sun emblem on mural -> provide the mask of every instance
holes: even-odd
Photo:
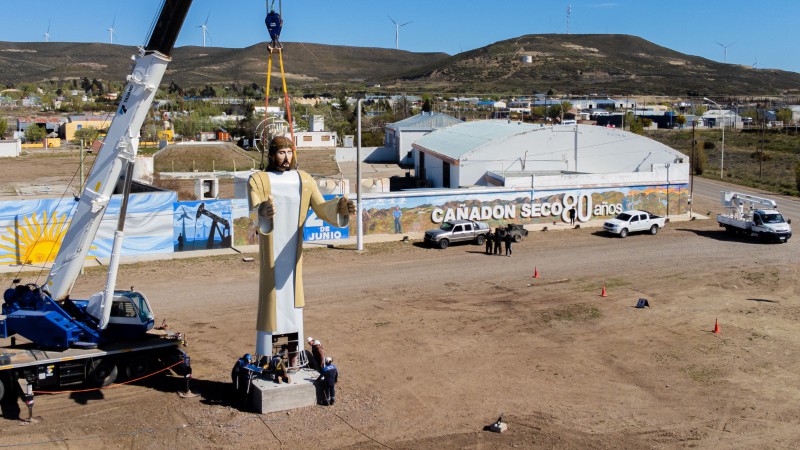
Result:
[[[24,216],[24,223],[15,228],[7,227],[8,235],[0,237],[0,264],[40,264],[54,261],[59,249],[68,225],[66,214],[59,215],[53,212],[48,219],[48,211],[43,211],[40,217],[35,213],[31,216]]]

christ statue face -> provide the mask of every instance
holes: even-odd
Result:
[[[272,168],[276,171],[283,172],[291,170],[291,166],[293,155],[293,150],[290,148],[281,148],[271,154],[272,164],[271,163]]]

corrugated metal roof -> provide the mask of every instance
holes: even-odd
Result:
[[[388,128],[395,129],[417,129],[428,130],[444,128],[456,124],[464,123],[458,119],[443,113],[432,112],[430,113],[422,113],[385,126]]]
[[[563,125],[545,126],[498,120],[487,120],[463,123],[431,132],[415,141],[414,147],[440,158],[458,161],[463,165],[468,161],[474,164],[486,164],[487,168],[498,162],[506,169],[513,169],[514,162],[524,159],[530,163],[525,172],[554,169],[547,161],[563,161],[566,168],[575,168],[576,142],[575,125]],[[672,163],[685,156],[660,142],[622,130],[588,125],[578,125],[578,169],[582,172],[598,173],[635,172],[649,168],[651,164],[663,164]]]
[[[508,139],[513,136],[545,129],[539,125],[535,125],[504,120],[489,120],[487,121],[479,121],[467,122],[441,129],[422,137],[415,142],[415,144],[452,159],[459,159],[464,155],[485,145]]]

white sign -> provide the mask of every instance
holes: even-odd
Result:
[[[621,203],[613,204],[605,202],[593,206],[591,194],[583,193],[578,195],[572,194],[565,194],[561,202],[555,203],[544,202],[540,203],[523,203],[517,208],[518,204],[509,204],[490,206],[475,206],[471,207],[463,206],[455,208],[434,208],[431,214],[431,219],[435,224],[453,220],[462,220],[483,221],[491,219],[498,220],[512,220],[518,218],[560,217],[564,221],[569,221],[569,209],[576,208],[576,220],[583,222],[590,220],[594,216],[606,216],[620,214],[624,208]]]

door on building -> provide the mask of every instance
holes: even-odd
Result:
[[[425,168],[425,153],[421,152],[419,152],[419,168],[417,174],[417,178],[422,179],[426,179]]]
[[[442,173],[443,181],[443,187],[448,188],[450,188],[450,164],[447,162],[443,162],[443,175]]]

